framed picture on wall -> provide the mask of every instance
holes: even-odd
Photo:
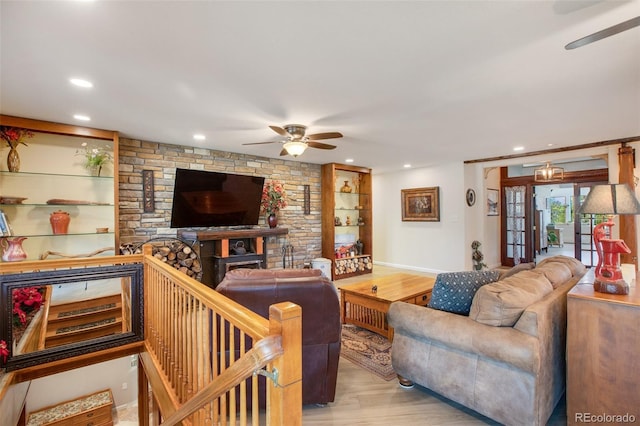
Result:
[[[566,197],[564,196],[557,196],[553,197],[548,197],[546,200],[546,208],[550,210],[552,206],[555,205],[565,206],[566,204]]]
[[[401,190],[402,204],[402,221],[440,221],[439,202],[439,187],[427,187],[423,188],[405,189]]]
[[[487,216],[499,216],[499,189],[487,189]]]

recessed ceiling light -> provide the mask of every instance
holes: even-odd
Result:
[[[550,147],[554,145],[553,143],[546,144],[548,145],[546,146]]]
[[[75,78],[71,78],[69,81],[76,86],[84,88],[92,88],[94,84],[89,81],[83,79]]]
[[[407,164],[409,163],[405,164],[402,166],[405,168],[411,168],[411,164]]]
[[[193,137],[193,139],[198,140],[205,140],[206,138],[206,136],[202,134],[194,134]]]
[[[518,147],[514,147],[513,150],[514,151],[523,151],[524,149],[524,147],[522,146],[516,146]]]
[[[76,120],[85,121],[89,121],[91,120],[89,116],[84,115],[80,114],[76,114],[73,116]]]
[[[345,162],[348,163],[353,163],[354,161],[354,159],[350,158],[345,159]]]

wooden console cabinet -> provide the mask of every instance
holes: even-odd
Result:
[[[184,240],[196,242],[195,247],[199,252],[203,270],[202,283],[212,288],[216,287],[222,280],[227,271],[238,267],[261,268],[267,268],[267,237],[288,234],[288,228],[275,228],[260,228],[229,230],[205,230],[201,231],[183,230],[178,231],[178,237]],[[239,253],[234,249],[241,241],[245,253]]]
[[[640,327],[640,288],[632,287],[629,295],[614,295],[595,292],[593,288],[593,274],[590,273],[567,294],[567,421],[569,425],[584,424],[619,424],[640,422]]]

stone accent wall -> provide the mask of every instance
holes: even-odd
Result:
[[[289,228],[289,234],[285,237],[270,237],[268,241],[268,268],[282,267],[282,245],[291,244],[294,248],[294,267],[302,267],[305,262],[321,256],[321,165],[205,149],[120,138],[119,154],[119,230],[121,243],[140,242],[156,237],[175,237],[177,230],[170,227],[175,168],[182,168],[253,175],[281,181],[286,187],[288,206],[278,213],[278,226]],[[143,213],[142,170],[154,170],[155,212]],[[306,184],[310,185],[311,205],[311,214],[305,216],[303,206],[304,198],[303,189]],[[266,227],[266,215],[259,224]]]

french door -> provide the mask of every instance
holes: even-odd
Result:
[[[530,185],[520,185],[516,186],[503,186],[503,206],[502,211],[504,219],[502,229],[502,264],[506,266],[513,266],[523,262],[528,262],[533,260],[533,247],[534,241],[532,231],[533,227],[532,220],[533,216],[531,212],[532,206],[532,189]]]
[[[536,211],[534,199],[535,195],[535,186],[531,184],[503,186],[501,239],[502,243],[501,256],[502,266],[512,266],[526,262],[532,262],[536,260],[536,238],[535,219]],[[574,240],[574,251],[573,256],[587,266],[593,266],[597,265],[598,257],[593,242],[593,226],[603,220],[601,215],[579,214],[579,209],[594,183],[573,183],[572,209]],[[544,229],[537,230],[544,235]],[[548,248],[545,254],[549,254]]]

